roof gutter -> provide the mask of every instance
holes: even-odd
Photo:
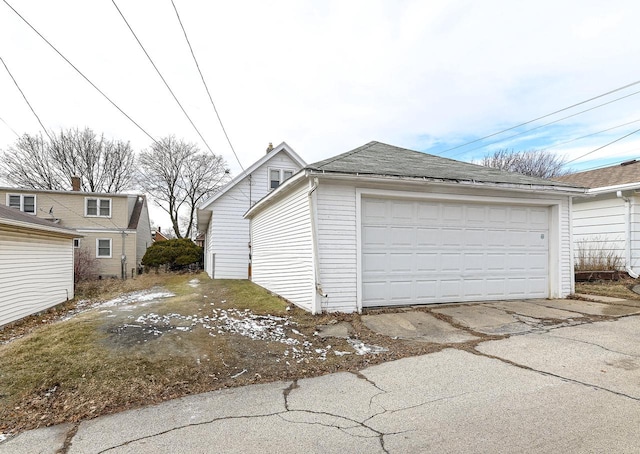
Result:
[[[607,193],[616,191],[633,190],[640,189],[640,182],[635,182],[631,183],[616,185],[601,187],[588,189],[587,194],[594,195]]]
[[[388,175],[379,175],[351,173],[328,172],[312,170],[307,170],[309,175],[324,178],[342,180],[356,178],[361,181],[379,182],[382,181],[409,181],[418,183],[423,182],[445,186],[479,186],[498,189],[504,189],[527,192],[542,192],[546,193],[553,192],[577,196],[588,196],[587,188],[574,187],[570,186],[541,185],[508,183],[487,182],[472,180],[454,180],[423,177],[400,176]]]

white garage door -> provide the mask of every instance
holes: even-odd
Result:
[[[548,297],[548,243],[549,211],[547,207],[520,206],[362,198],[362,302],[364,307],[397,305]]]

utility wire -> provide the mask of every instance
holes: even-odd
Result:
[[[597,99],[628,88],[635,85],[640,84],[640,80],[634,82],[599,95],[547,114],[497,132],[491,134],[457,146],[446,149],[440,152],[439,155],[442,155],[448,152],[486,139],[520,127],[548,117],[581,105]]]
[[[52,143],[53,141],[47,130],[29,101],[14,77],[6,64],[0,56],[0,60],[19,91],[28,106],[37,120],[43,130]],[[15,133],[15,131],[11,130]]]
[[[152,136],[139,124],[126,113],[110,98],[87,77],[49,41],[34,27],[6,0],[2,0],[5,4],[43,40],[62,58],[83,78],[96,90],[111,104],[148,137],[155,143],[159,144],[157,140]]]
[[[0,116],[0,121],[2,121],[7,127],[9,129],[19,138],[21,137],[5,120],[1,117]]]
[[[181,27],[187,43],[194,61],[197,69],[205,88],[212,106],[219,122],[226,139],[235,157],[244,174],[245,170],[232,144],[213,100],[209,89],[207,85],[204,77],[202,73],[184,26],[182,22],[179,14],[175,4],[173,0],[171,0],[172,5],[176,14],[176,16]]]
[[[638,94],[640,91],[634,92],[615,99],[589,108],[567,116],[558,119],[523,131],[509,136],[503,139],[498,140],[481,145],[461,152],[451,156],[454,157],[479,149],[483,148],[489,145],[500,143],[512,138],[517,137],[532,131],[537,130],[542,128],[585,113],[607,105]]]
[[[619,125],[615,126],[599,131],[585,135],[569,140],[551,145],[544,148],[540,149],[540,151],[545,151],[549,149],[553,148],[570,143],[606,132],[625,126],[627,126],[631,124],[636,123],[640,121],[640,119],[638,119]]]
[[[621,137],[610,142],[591,151],[566,162],[565,164],[568,164],[573,162],[593,153],[602,149],[623,139],[639,132],[640,132],[640,128],[639,128]]]
[[[111,1],[123,20],[133,35],[135,39],[162,81],[186,117],[205,145],[212,154],[213,151],[201,133],[192,120],[168,83],[154,62],[136,34],[120,9],[114,0]]]

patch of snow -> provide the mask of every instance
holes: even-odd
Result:
[[[376,354],[388,351],[388,349],[380,346],[370,345],[365,344],[361,341],[356,339],[347,338],[347,341],[355,351],[357,355]]]
[[[351,352],[342,351],[334,350],[334,354],[337,356],[342,356],[351,354]]]
[[[8,439],[9,436],[6,434],[0,433],[0,443]]]
[[[199,287],[200,281],[199,279],[195,278],[188,282],[188,285],[193,288],[195,288]]]

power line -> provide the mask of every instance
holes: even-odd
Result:
[[[147,51],[136,34],[120,9],[114,0],[111,0],[113,4],[143,51],[168,90],[200,138],[212,154],[213,151],[199,130],[196,126],[175,94]]]
[[[589,108],[581,111],[561,118],[535,127],[526,130],[519,133],[514,134],[503,139],[498,140],[481,145],[468,150],[463,151],[458,153],[451,156],[454,157],[479,149],[486,147],[486,146],[498,143],[503,142],[509,139],[520,136],[527,133],[562,121],[582,114],[613,103],[632,96],[637,95],[640,91],[634,92],[615,99]]]
[[[49,41],[34,27],[14,8],[9,4],[7,0],[2,0],[5,4],[43,40],[62,58],[83,78],[96,90],[111,104],[157,145],[158,141],[152,136],[139,124],[126,113],[110,98],[86,76]]]
[[[244,174],[245,170],[231,142],[214,102],[204,77],[201,71],[197,60],[184,26],[182,22],[179,14],[175,4],[173,0],[171,0],[176,16],[181,27],[187,43],[194,61],[197,69],[205,88],[212,106],[219,122],[226,139],[235,157]]]
[[[599,95],[580,102],[544,115],[525,122],[500,131],[491,134],[457,146],[444,150],[438,154],[441,155],[450,151],[472,144],[503,133],[551,116],[597,99],[628,88],[635,85],[640,84],[640,80],[634,82]]]
[[[640,118],[632,121],[602,130],[575,138],[564,142],[560,142],[546,147],[539,150],[543,151],[563,145],[574,142],[579,140],[597,135],[606,132],[635,123],[640,122]]]
[[[639,128],[621,137],[610,142],[591,151],[566,162],[565,164],[568,164],[584,157],[602,149],[623,139],[639,132],[640,132],[640,128]]]
[[[626,157],[625,159],[609,163],[591,167],[584,169],[574,173],[581,173],[589,171],[596,170],[604,168],[611,167],[622,164],[622,163],[638,159],[637,157],[635,158]],[[627,150],[623,153],[640,150],[640,148],[633,148],[635,149]]]
[[[0,56],[0,60],[19,91],[28,106],[37,120],[43,130],[52,143],[53,141],[47,130],[44,126],[42,122],[24,93],[4,61]],[[16,132],[12,130],[14,133]]]
[[[19,138],[20,138],[20,136],[5,120],[1,117],[0,116],[0,121],[2,121],[7,127],[9,129]]]

